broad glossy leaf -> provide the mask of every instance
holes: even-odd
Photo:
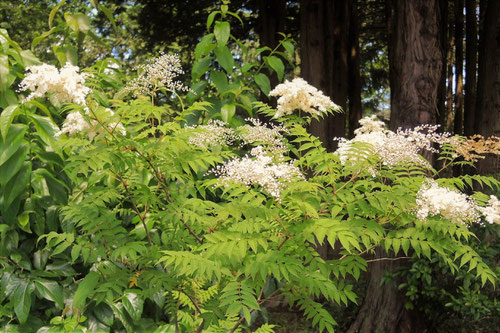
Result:
[[[25,323],[28,318],[29,313],[31,306],[31,294],[33,291],[33,287],[30,281],[20,280],[20,281],[10,299],[14,306],[14,311],[20,323]]]
[[[223,21],[224,22],[218,21],[215,24],[214,30],[214,34],[217,41],[217,46],[219,47],[224,46],[226,45],[229,38],[230,32],[230,26],[229,22]]]
[[[3,91],[7,89],[7,79],[9,72],[9,67],[8,56],[6,55],[0,54],[0,90]]]
[[[17,151],[23,142],[25,142],[24,137],[25,132],[27,127],[23,125],[11,125],[8,131],[8,134],[5,141],[1,136],[0,139],[0,166],[4,163]]]
[[[267,96],[269,95],[271,89],[270,85],[270,81],[268,77],[264,74],[262,73],[256,74],[254,79],[256,83],[264,94]]]
[[[225,73],[218,71],[211,71],[210,76],[211,81],[214,83],[219,93],[221,93],[225,92],[229,88],[227,76]]]
[[[200,59],[193,64],[192,72],[191,75],[193,80],[197,80],[208,71],[212,58],[210,56],[206,56],[206,57]]]
[[[228,47],[224,45],[215,48],[215,53],[218,63],[225,69],[228,74],[232,74],[234,64],[234,60],[232,55]]]
[[[63,291],[61,286],[57,282],[53,281],[39,280],[35,280],[35,284],[37,292],[44,298],[51,301],[55,302],[61,309],[64,308],[63,295]]]
[[[32,166],[30,162],[24,162],[19,172],[6,184],[6,188],[10,188],[10,191],[4,194],[4,207],[8,207],[13,201],[27,189]]]
[[[108,326],[112,326],[114,322],[114,315],[113,311],[110,307],[110,306],[104,303],[101,303],[95,307],[94,312],[94,313],[98,320]]]
[[[99,279],[99,274],[94,271],[90,271],[85,277],[79,284],[74,296],[73,301],[73,307],[76,308],[81,309],[85,306],[85,302],[88,296],[92,294],[98,283]]]
[[[64,16],[65,19],[67,24],[73,31],[78,32],[78,31],[85,32],[89,31],[90,27],[90,18],[86,15],[82,13],[77,13],[73,14],[69,13],[65,13]]]
[[[139,297],[140,296],[135,293],[134,293],[128,292],[130,293],[125,294],[123,298],[122,297],[122,302],[126,311],[127,311],[133,320],[134,322],[138,321],[141,317],[143,310],[144,300]]]
[[[199,59],[203,56],[209,54],[212,49],[216,46],[213,42],[214,35],[215,34],[211,33],[202,37],[202,39],[198,43],[195,48],[195,59]]]
[[[18,106],[17,104],[13,105],[10,105],[0,112],[0,132],[2,136],[3,141],[7,140],[6,139],[8,130],[17,112],[16,113]]]
[[[272,56],[270,56],[266,58],[266,61],[271,68],[275,71],[276,71],[278,78],[281,81],[283,77],[285,68],[283,62],[278,57]]]
[[[235,114],[235,109],[236,109],[234,104],[224,104],[226,105],[222,106],[221,111],[222,120],[228,123],[229,123],[232,118]]]
[[[11,180],[21,168],[24,162],[29,151],[29,144],[22,144],[14,154],[4,163],[0,167],[0,185],[4,185],[9,182],[10,178]]]

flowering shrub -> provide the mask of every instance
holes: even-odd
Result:
[[[335,321],[318,298],[341,304],[358,301],[352,286],[367,267],[366,256],[380,246],[388,252],[430,258],[437,255],[453,273],[465,264],[483,284],[495,282],[496,276],[469,244],[474,234],[467,228],[484,214],[487,221],[498,223],[498,200],[479,193],[470,196],[457,192],[475,182],[497,188],[499,183],[490,177],[470,176],[442,179],[417,153],[422,147],[434,151],[433,143],[441,144],[448,167],[452,165],[456,153],[448,135],[436,135],[429,126],[411,131],[389,132],[375,118],[364,119],[355,139],[341,142],[337,153],[327,153],[318,139],[306,132],[305,126],[312,120],[339,109],[331,100],[299,78],[270,90],[260,68],[265,64],[283,78],[282,61],[274,54],[267,55],[262,66],[237,64],[227,46],[230,24],[223,19],[230,14],[224,7],[208,20],[215,31],[202,38],[196,50],[192,89],[182,97],[175,75],[182,72],[174,56],[162,55],[144,68],[138,78],[126,84],[104,72],[106,60],[91,69],[84,86],[80,75],[75,84],[81,85],[85,99],[64,97],[63,90],[44,88],[60,86],[64,79],[55,75],[40,76],[35,84],[23,84],[24,90],[34,90],[38,98],[59,96],[50,107],[53,114],[67,113],[61,130],[51,121],[51,131],[40,137],[52,145],[41,144],[34,150],[40,157],[39,168],[33,168],[34,182],[19,195],[15,213],[10,212],[12,201],[2,186],[2,300],[2,320],[19,324],[18,330],[35,327],[40,331],[178,331],[235,332],[254,323],[269,301],[281,297],[304,313],[320,331],[334,331]],[[278,97],[278,109],[256,101],[257,88],[263,93]],[[333,258],[322,258],[317,251],[317,243],[333,247],[340,254]],[[27,131],[26,127],[10,124],[0,130],[5,141],[6,133]],[[265,125],[251,116],[259,112],[280,123]],[[58,163],[58,167],[42,172],[47,154]],[[56,208],[50,196],[66,190]],[[41,219],[31,219],[30,214],[44,214],[47,225],[39,226]],[[20,248],[33,250],[29,257],[16,249],[21,238]],[[264,324],[257,331],[272,332],[273,325]],[[441,193],[457,198],[458,202],[438,197]],[[29,109],[30,103],[49,102],[32,100],[19,107]],[[25,82],[35,72],[33,68],[25,75]],[[2,118],[15,119],[2,110]],[[291,49],[286,40],[281,45],[287,50]],[[31,165],[21,175],[28,177]],[[52,204],[44,212],[43,203]],[[21,201],[25,210],[18,214]],[[16,319],[8,318],[13,309]]]

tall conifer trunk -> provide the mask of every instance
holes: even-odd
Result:
[[[477,78],[477,53],[478,49],[477,44],[477,29],[476,0],[466,0],[466,66],[465,89],[464,114],[464,134],[470,136],[474,134],[474,125],[476,102]]]
[[[442,72],[442,53],[440,41],[439,16],[438,0],[398,0],[391,3],[395,7],[394,14],[393,29],[390,42],[391,98],[391,116],[390,125],[391,129],[416,127],[421,124],[436,124],[437,94]],[[349,329],[348,333],[368,333],[379,332],[390,333],[423,332],[423,321],[414,319],[419,314],[408,312],[404,306],[404,295],[396,287],[396,283],[380,286],[386,270],[393,271],[401,264],[400,260],[390,261],[382,260],[371,263],[369,267],[370,280],[365,299],[356,319]],[[376,257],[386,256],[379,248]]]
[[[480,47],[479,60],[479,71],[477,97],[476,129],[478,133],[487,136],[495,135],[500,137],[500,1],[494,0],[489,0],[486,5],[486,9],[485,13],[481,39],[483,47]],[[478,169],[481,174],[500,172],[500,162],[498,156],[487,158],[479,162]],[[481,12],[485,9],[481,7]]]
[[[349,7],[351,1],[347,0],[300,0],[300,28],[301,68],[301,76],[312,85],[320,90],[345,110],[347,104],[348,88],[348,44],[347,40],[349,23]],[[336,147],[333,137],[344,137],[346,130],[346,113],[339,113],[327,117],[320,121],[314,121],[309,128],[310,132],[321,140],[328,151],[333,151]]]

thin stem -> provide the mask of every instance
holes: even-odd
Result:
[[[183,217],[181,215],[180,219],[181,221],[188,230],[193,237],[201,244],[203,244],[203,239],[200,238],[192,229],[185,221]]]
[[[119,174],[115,174],[117,179],[121,182],[124,187],[124,188],[127,193],[136,213],[139,217],[146,232],[147,237],[149,245],[152,246],[152,240],[148,229],[145,222],[145,214],[143,216],[139,210],[133,198],[134,198],[132,193],[131,193],[125,180]],[[145,208],[145,212],[147,211],[147,205]]]

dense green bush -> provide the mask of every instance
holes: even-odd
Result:
[[[211,32],[202,38],[196,49],[190,90],[174,79],[182,71],[177,57],[164,54],[139,68],[137,78],[130,80],[110,58],[81,71],[62,58],[61,70],[49,65],[33,66],[38,61],[1,32],[2,110],[0,117],[0,236],[1,288],[0,321],[7,331],[236,331],[249,326],[265,314],[265,304],[279,296],[299,308],[318,330],[334,331],[335,321],[320,300],[345,304],[358,301],[352,285],[367,267],[366,255],[379,246],[391,253],[432,259],[437,258],[453,273],[467,268],[482,286],[497,279],[468,241],[475,236],[468,226],[482,221],[481,215],[498,224],[498,201],[479,192],[470,197],[458,192],[478,183],[497,188],[499,183],[492,177],[468,176],[444,179],[417,152],[423,148],[433,151],[433,144],[441,145],[441,157],[450,168],[459,154],[468,158],[464,139],[436,134],[433,126],[395,133],[387,130],[375,118],[365,118],[355,140],[340,140],[337,153],[327,153],[319,140],[305,131],[310,121],[341,110],[326,97],[299,78],[272,89],[263,68],[284,79],[285,64],[294,54],[293,43],[284,38],[277,49],[248,50],[231,37],[228,17],[237,17],[224,6],[208,18],[207,27]],[[318,243],[333,247],[339,254],[335,259],[320,257]],[[260,94],[279,97],[276,110],[257,100]],[[257,332],[273,331],[273,325],[263,324]],[[264,125],[255,115],[270,121]]]

